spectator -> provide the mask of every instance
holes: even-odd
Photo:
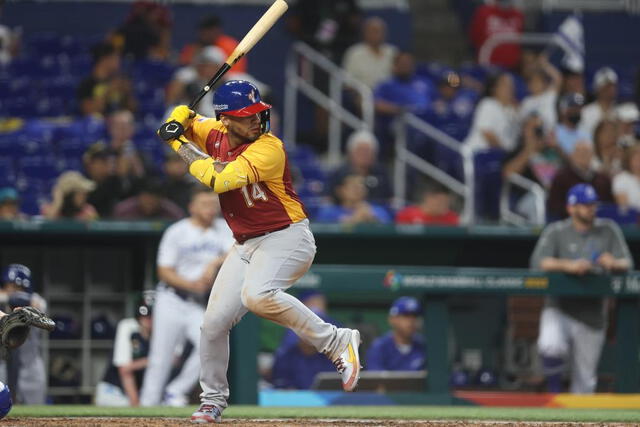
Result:
[[[87,201],[95,207],[99,215],[104,218],[108,218],[112,216],[114,206],[128,195],[130,191],[129,183],[122,180],[116,173],[116,158],[115,153],[102,143],[95,143],[89,147],[83,156],[83,163],[86,175],[95,183],[95,189],[89,193]]]
[[[392,121],[399,114],[406,112],[417,114],[424,114],[428,109],[434,94],[433,84],[428,80],[416,75],[414,56],[408,52],[399,52],[394,59],[391,78],[380,83],[374,91],[375,105],[375,110],[377,114],[376,127],[376,133],[381,141],[394,141],[393,125]],[[392,153],[392,147],[384,145],[381,149],[382,158]]]
[[[130,11],[124,23],[118,30],[114,38],[114,42],[121,48],[125,56],[130,56],[138,60],[147,58],[154,49],[157,56],[160,49],[165,52],[159,55],[167,59],[170,47],[172,23],[171,12],[168,6],[147,0],[137,0],[131,6]]]
[[[160,183],[152,180],[140,182],[137,194],[122,201],[115,205],[113,212],[113,216],[118,219],[125,220],[165,220],[174,221],[183,218],[185,215],[184,211],[174,203],[165,197],[163,189]]]
[[[619,132],[618,145],[625,147],[629,147],[637,143],[637,138],[636,131],[638,123],[640,119],[640,112],[635,104],[631,102],[621,104],[616,110],[616,116],[619,128]]]
[[[108,98],[111,95],[109,91],[111,81],[115,78],[119,71],[121,61],[120,56],[116,49],[111,45],[106,43],[102,43],[94,47],[92,52],[94,61],[92,70],[90,75],[80,82],[77,90],[80,112],[81,116],[102,116],[106,109]]]
[[[584,104],[584,98],[581,94],[575,93],[563,95],[559,100],[558,105],[558,112],[559,122],[555,130],[555,137],[560,147],[566,155],[570,155],[574,151],[574,147],[579,143],[584,143],[591,144],[592,139],[591,135],[580,129],[578,125],[581,120],[581,115]]]
[[[379,205],[369,203],[366,201],[367,195],[367,189],[363,177],[356,175],[347,175],[343,179],[340,185],[337,186],[334,193],[334,198],[337,204],[322,207],[320,210],[316,219],[319,222],[348,224],[353,225],[363,223],[387,223],[391,222],[391,217],[388,211],[383,207]]]
[[[386,43],[387,28],[386,24],[380,17],[371,17],[366,19],[363,25],[363,41],[352,46],[346,51],[343,61],[343,67],[346,71],[369,87],[373,89],[381,82],[389,78],[391,75],[393,60],[397,52],[396,46]]]
[[[454,226],[459,225],[459,215],[451,209],[451,194],[446,188],[440,185],[431,185],[424,190],[419,204],[407,207],[403,209],[396,215],[395,222],[399,224],[447,225]]]
[[[623,159],[623,164],[624,170],[614,177],[613,182],[613,191],[615,198],[617,204],[625,208],[630,207],[640,212],[640,145],[636,145],[631,147],[626,148]]]
[[[148,363],[149,344],[152,328],[153,302],[152,294],[145,292],[145,296],[138,302],[135,318],[125,318],[118,322],[112,354],[109,360],[108,367],[103,379],[96,386],[95,405],[100,406],[122,407],[133,406],[139,406],[139,393]]]
[[[116,163],[116,174],[123,180],[128,181],[145,176],[145,165],[132,140],[135,130],[134,115],[129,111],[125,110],[121,110],[112,113],[109,117],[107,123],[107,128],[109,136],[109,149],[114,152]]]
[[[595,128],[601,120],[616,120],[616,100],[618,92],[618,77],[615,71],[608,67],[604,67],[595,72],[593,86],[596,99],[591,103],[585,106],[582,111],[579,127],[583,132],[592,137]]]
[[[361,130],[352,133],[347,142],[347,162],[340,167],[331,174],[329,189],[333,193],[347,175],[357,175],[362,177],[368,193],[368,200],[377,203],[388,203],[392,195],[389,176],[385,167],[377,161],[377,155],[379,147],[377,139],[371,132],[365,130]]]
[[[616,122],[607,120],[602,120],[596,127],[594,133],[594,167],[600,172],[604,173],[610,177],[614,177],[622,168],[622,148],[618,143],[618,127]]]
[[[12,58],[16,56],[18,53],[20,42],[20,30],[18,29],[12,30],[5,25],[0,24],[0,66],[5,66],[11,62]],[[2,11],[4,4],[4,0],[0,4],[0,16],[2,15]]]
[[[491,77],[488,81],[483,98],[479,103],[476,109],[471,130],[465,142],[473,151],[478,151],[497,148],[510,153],[516,146],[518,133],[517,118],[517,103],[514,92],[513,78],[507,73],[500,73]]]
[[[582,96],[586,95],[584,76],[582,70],[577,70],[569,68],[565,66],[561,68],[562,75],[563,77],[561,95],[573,93],[581,94]]]
[[[556,109],[557,101],[562,82],[562,74],[548,60],[545,54],[538,55],[537,66],[531,72],[527,79],[527,85],[530,95],[524,98],[521,105],[519,113],[522,121],[526,120],[533,113],[537,114],[542,120],[545,133],[551,132],[555,129],[557,121],[557,114]]]
[[[288,13],[287,26],[289,31],[298,39],[320,51],[332,61],[340,64],[344,52],[357,41],[360,25],[361,12],[357,0],[298,0]]]
[[[473,15],[470,30],[470,36],[471,42],[478,54],[486,41],[495,35],[519,35],[523,32],[524,26],[524,14],[514,6],[513,0],[497,0],[494,2],[478,6]],[[517,68],[520,62],[521,50],[519,44],[504,44],[499,46],[494,49],[490,59],[491,64],[513,69]]]
[[[52,191],[52,202],[43,205],[41,209],[43,215],[48,219],[71,219],[87,221],[98,219],[98,214],[96,210],[87,200],[89,193],[95,189],[95,183],[87,179],[79,173],[75,171],[67,171],[60,175],[56,181]]]
[[[570,188],[579,183],[587,183],[591,185],[595,188],[600,200],[607,203],[613,203],[614,199],[611,189],[611,181],[608,176],[596,170],[593,165],[593,149],[591,145],[587,143],[579,143],[575,147],[573,152],[570,157],[570,161],[566,163],[564,167],[558,171],[552,182],[549,192],[547,203],[547,221],[567,218],[567,214],[565,201]]]
[[[221,21],[217,16],[210,16],[204,18],[200,23],[198,29],[197,40],[193,43],[185,45],[181,51],[179,61],[181,65],[186,66],[193,63],[194,59],[202,49],[210,46],[214,46],[222,50],[226,59],[229,55],[234,51],[238,44],[237,40],[223,33]],[[233,68],[232,73],[247,73],[247,61],[246,57],[236,63]]]
[[[10,221],[24,218],[20,211],[19,206],[19,197],[17,192],[14,188],[10,187],[0,188],[0,221]]]
[[[403,296],[394,301],[389,311],[388,322],[391,327],[391,331],[373,342],[367,353],[367,370],[372,371],[416,371],[426,369],[426,347],[422,338],[418,333],[419,325],[419,317],[423,314],[418,300],[412,297]]]
[[[595,189],[586,183],[570,187],[566,200],[566,208],[571,218],[548,225],[540,237],[530,260],[531,268],[551,272],[561,272],[572,275],[583,276],[588,273],[605,273],[627,271],[633,267],[632,259],[619,227],[609,219],[595,219],[598,196]],[[561,380],[566,361],[570,358],[571,374],[570,392],[583,394],[594,393],[597,382],[597,368],[601,350],[604,343],[607,320],[607,306],[605,298],[580,296],[576,297],[547,297],[540,321],[540,329],[537,346],[542,359],[549,391],[555,393],[561,392]]]
[[[196,186],[196,183],[188,172],[187,164],[172,150],[167,156],[164,163],[163,168],[165,175],[162,184],[167,198],[187,212],[191,194]]]
[[[275,388],[290,389],[309,389],[313,383],[317,374],[321,372],[332,372],[335,368],[326,356],[319,353],[311,346],[303,341],[291,330],[287,330],[275,354],[272,376],[272,383]],[[301,293],[299,300],[303,303],[326,322],[341,326],[327,315],[327,300],[323,294],[314,290],[308,290]]]

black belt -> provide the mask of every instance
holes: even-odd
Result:
[[[281,227],[263,232],[255,234],[247,235],[236,236],[236,239],[239,244],[243,244],[247,241],[251,239],[267,235],[271,233],[283,230],[289,227],[292,224],[288,224]]]

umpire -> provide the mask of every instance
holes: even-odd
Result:
[[[577,184],[569,190],[567,198],[567,210],[570,218],[553,223],[546,228],[538,241],[530,261],[531,268],[551,272],[560,272],[580,276],[592,273],[624,272],[632,268],[633,264],[628,247],[618,226],[609,219],[596,219],[598,196],[590,184]],[[561,379],[566,361],[570,359],[571,373],[570,393],[593,394],[597,384],[597,366],[604,341],[607,323],[607,307],[605,298],[589,297],[548,297],[541,315],[538,349],[542,359],[549,392],[561,392]]]

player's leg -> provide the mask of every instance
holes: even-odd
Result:
[[[188,403],[187,395],[193,388],[198,381],[200,370],[200,339],[201,327],[203,323],[204,311],[200,304],[193,302],[188,302],[189,309],[183,313],[181,319],[186,339],[193,344],[193,348],[189,356],[183,365],[178,375],[167,385],[164,400],[164,404],[170,406],[186,406]]]
[[[565,364],[569,349],[569,337],[566,330],[565,317],[559,310],[553,307],[545,307],[542,311],[539,328],[539,335],[537,343],[539,353],[542,359],[543,370],[547,380],[547,385],[550,392],[557,393],[561,391],[561,383],[562,375],[565,369]]]
[[[174,358],[175,346],[183,333],[184,325],[180,321],[189,307],[188,303],[171,291],[166,289],[159,289],[156,294],[153,317],[153,322],[148,361],[140,393],[140,405],[145,406],[154,406],[160,404],[163,396],[166,383],[170,374]]]
[[[570,392],[577,394],[589,394],[594,393],[597,385],[597,368],[605,338],[606,327],[599,329],[595,329],[577,320],[569,318],[570,325],[569,325],[571,337],[573,343],[571,381]]]
[[[358,354],[360,339],[358,331],[345,328],[339,328],[324,321],[311,310],[294,297],[284,291],[293,285],[309,268],[314,258],[316,249],[313,235],[309,229],[308,221],[294,224],[284,230],[270,234],[253,242],[248,242],[243,245],[250,260],[242,290],[242,302],[251,312],[291,329],[300,337],[337,364],[338,369],[343,375],[343,385],[346,390],[352,390],[356,385],[360,369]],[[342,354],[347,356],[341,361]]]
[[[232,327],[238,323],[247,310],[242,304],[240,294],[247,264],[242,258],[234,245],[224,262],[215,280],[205,313],[200,336],[200,384],[203,391],[200,396],[202,405],[192,416],[192,421],[207,422],[213,422],[228,405],[229,389],[227,378],[227,372],[229,360],[229,333]]]

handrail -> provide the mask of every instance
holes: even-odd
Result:
[[[284,137],[288,143],[295,144],[297,129],[297,100],[298,92],[303,94],[327,111],[330,117],[329,126],[328,159],[329,163],[334,165],[339,163],[342,157],[341,153],[342,139],[342,125],[345,124],[356,130],[363,129],[372,130],[374,121],[374,103],[372,90],[321,54],[303,42],[296,42],[292,47],[287,60],[286,69],[285,103],[284,110],[285,114]],[[329,75],[329,94],[324,93],[313,85],[312,71],[309,78],[300,75],[300,64],[306,62],[320,69]],[[354,89],[359,96],[362,119],[343,107],[341,98],[344,88]]]
[[[547,33],[525,33],[521,34],[511,33],[499,33],[493,35],[486,40],[481,47],[478,54],[478,62],[483,65],[489,65],[492,52],[499,45],[507,43],[515,43],[531,45],[546,45],[553,43],[567,52],[570,53],[565,45],[557,42],[557,38],[553,34]]]
[[[537,183],[518,174],[515,173],[508,176],[503,182],[500,198],[500,212],[501,220],[511,225],[523,226],[532,224],[537,225],[544,225],[545,221],[545,204],[546,194],[544,188]],[[530,221],[523,216],[512,211],[510,207],[510,189],[512,185],[517,186],[527,191],[527,193],[531,193],[535,200],[533,221]]]
[[[461,220],[463,224],[471,224],[475,218],[474,199],[474,172],[473,153],[462,143],[411,113],[406,112],[397,118],[395,125],[396,129],[396,155],[394,171],[394,205],[399,208],[405,204],[407,197],[406,178],[407,164],[440,183],[461,196],[464,202]],[[429,137],[434,141],[447,147],[461,156],[463,165],[464,183],[444,172],[426,160],[407,149],[407,129],[410,127]]]
[[[597,11],[625,11],[631,13],[640,13],[640,0],[609,0],[605,1],[599,0],[542,0],[542,4],[541,7],[543,11],[560,10],[564,10]]]

